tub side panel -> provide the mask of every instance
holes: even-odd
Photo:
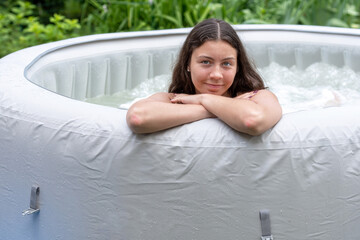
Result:
[[[358,106],[312,110],[288,114],[272,129],[257,138],[237,133],[216,119],[207,119],[150,135],[135,135],[127,128],[124,111],[82,103],[50,93],[29,83],[23,78],[21,65],[26,61],[15,54],[6,59],[13,61],[13,65],[4,65],[4,59],[0,60],[0,207],[0,231],[4,239],[36,239],[40,240],[57,239],[144,239],[149,240],[186,239],[259,239],[261,233],[258,212],[265,208],[270,210],[273,235],[275,239],[360,239],[359,218],[360,201],[358,191],[360,187],[360,110]],[[29,207],[30,189],[33,183],[40,186],[40,213],[22,217],[21,212]],[[308,58],[324,59],[337,64],[347,64],[339,59],[341,47],[324,53],[319,50]],[[258,53],[260,57],[279,59],[283,56],[296,58],[298,53],[276,49],[270,55]],[[69,88],[63,86],[58,88],[68,94]],[[50,73],[46,77],[53,79],[59,75]],[[59,87],[51,80],[51,88]],[[356,50],[349,58],[358,56]]]
[[[231,239],[238,238],[257,239],[260,235],[258,212],[262,209],[270,209],[273,234],[276,239],[327,239],[334,236],[338,239],[351,239],[360,237],[360,232],[356,228],[358,216],[356,210],[360,207],[356,191],[360,186],[358,161],[360,154],[359,125],[352,120],[342,120],[337,111],[328,110],[322,113],[309,115],[299,113],[286,115],[282,121],[272,130],[260,137],[251,137],[236,133],[215,119],[201,121],[153,135],[133,135],[121,127],[113,132],[100,134],[88,129],[83,132],[68,131],[64,126],[53,128],[41,122],[29,122],[1,113],[1,149],[4,161],[1,165],[1,180],[4,184],[2,188],[1,210],[6,217],[0,230],[17,239],[50,239],[55,236],[59,239],[137,239]],[[32,216],[21,216],[21,211],[28,207],[30,186],[34,183],[40,185],[40,214]],[[356,127],[344,132],[334,124],[341,120]],[[314,128],[309,128],[305,120],[318,123]],[[209,127],[215,131],[204,133]],[[327,121],[327,116],[334,120]],[[342,112],[343,116],[350,113]]]

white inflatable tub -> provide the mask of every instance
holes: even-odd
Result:
[[[334,239],[360,239],[360,105],[351,105],[287,113],[274,128],[256,138],[235,132],[217,119],[207,119],[153,134],[135,135],[128,128],[125,120],[126,110],[88,103],[82,100],[104,94],[110,94],[136,86],[143,79],[169,73],[174,59],[189,29],[171,30],[94,35],[40,45],[13,53],[0,60],[0,229],[2,239],[72,240],[91,239],[165,240],[174,239],[224,240],[229,239],[258,239],[262,236],[259,211],[266,209],[270,212],[271,233],[275,240]],[[241,25],[235,27],[257,66],[264,67],[273,62],[302,69],[315,62],[326,62],[340,67],[346,65],[356,72],[360,71],[360,30],[305,26],[271,25]],[[38,212],[24,211],[31,207]]]

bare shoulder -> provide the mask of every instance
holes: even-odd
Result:
[[[249,100],[251,100],[261,105],[269,105],[273,106],[276,105],[280,105],[277,97],[274,93],[269,90],[265,89],[264,89],[256,92]]]
[[[275,94],[269,90],[265,89],[261,90],[260,90],[256,92],[252,98],[254,99],[252,100],[261,99],[273,99],[277,101],[278,100]]]
[[[282,112],[282,108],[280,104],[276,95],[272,92],[268,90],[264,89],[265,90],[260,90],[249,100],[251,100],[259,105],[263,107],[264,111],[271,113],[272,117],[273,115],[277,120],[281,118]]]
[[[257,90],[249,92],[244,93],[237,96],[236,98],[242,99],[246,99],[255,101],[255,102],[264,100],[268,100],[273,99],[277,101],[277,98],[275,94],[270,91],[266,89],[261,89],[263,90]]]
[[[235,98],[245,99],[253,102],[261,106],[266,110],[266,109],[273,112],[278,112],[280,115],[282,111],[280,104],[276,95],[272,92],[266,89],[262,89],[262,90],[248,92],[240,95]]]

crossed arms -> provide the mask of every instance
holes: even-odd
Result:
[[[252,92],[242,94],[234,98],[219,96],[211,94],[197,94],[193,95],[165,93],[157,93],[146,99],[141,100],[133,104],[128,111],[127,116],[127,122],[131,130],[136,133],[149,133],[158,131],[207,118],[212,118],[217,117],[234,129],[240,132],[246,133],[250,135],[259,135],[271,128],[279,121],[282,115],[282,109],[275,95],[271,92],[267,90],[260,90],[254,96]]]

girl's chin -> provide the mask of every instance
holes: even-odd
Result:
[[[196,94],[210,94],[215,95],[228,97],[230,96],[228,92],[229,91],[226,91],[222,88],[218,86],[212,87],[214,85],[211,85],[211,87],[205,87],[201,89],[196,89]]]
[[[209,91],[204,91],[202,92],[196,91],[196,94],[208,94],[220,96],[229,97],[230,95],[229,96],[228,92],[222,93],[224,92]]]

